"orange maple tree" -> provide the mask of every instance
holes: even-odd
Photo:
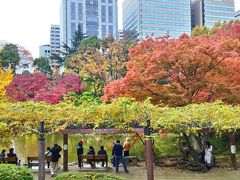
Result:
[[[126,62],[127,72],[126,76],[122,79],[111,82],[105,87],[102,99],[107,101],[120,96],[129,96],[134,97],[138,100],[143,100],[151,96],[153,104],[161,104],[173,106],[180,106],[195,102],[209,102],[220,99],[228,103],[240,103],[240,79],[239,75],[240,67],[240,22],[225,24],[222,29],[218,30],[214,35],[210,35],[194,37],[190,37],[184,34],[178,39],[172,39],[168,37],[161,37],[157,38],[149,37],[130,50],[130,61]]]

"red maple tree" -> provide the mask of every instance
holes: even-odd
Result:
[[[36,96],[40,90],[45,88],[49,86],[49,82],[50,83],[48,79],[44,74],[40,73],[37,73],[33,74],[27,74],[17,75],[14,77],[12,82],[6,88],[6,92],[7,96],[9,96],[12,101],[33,101]]]
[[[170,39],[167,37],[154,38],[149,38],[143,41],[130,50],[130,61],[126,63],[127,73],[123,79],[114,81],[105,86],[103,100],[110,100],[119,96],[130,96],[134,97],[138,100],[143,100],[151,96],[153,104],[161,104],[173,106],[185,105],[194,102],[201,102],[212,101],[219,99],[229,103],[239,103],[240,81],[238,74],[240,68],[239,64],[240,46],[240,22],[226,25],[214,35],[208,36],[189,37],[184,34],[178,39]]]
[[[76,75],[72,74],[66,74],[65,76],[57,78],[56,80],[52,81],[49,80],[46,75],[45,75],[41,73],[36,73],[34,74],[33,74],[16,75],[13,80],[10,84],[6,89],[7,94],[11,99],[13,101],[35,101],[37,102],[42,101],[53,104],[57,104],[61,100],[64,95],[70,92],[75,92],[77,93],[84,89],[85,89],[86,85],[84,83],[80,83],[80,77]]]

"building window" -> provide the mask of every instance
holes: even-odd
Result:
[[[101,8],[102,16],[102,22],[106,22],[106,6],[102,6]]]
[[[105,0],[101,0],[102,3],[105,3],[107,1]]]
[[[71,35],[72,37],[75,33],[76,29],[76,23],[72,22],[71,25]]]
[[[98,35],[98,0],[86,0],[86,17],[87,15],[86,29],[87,35],[90,36]]]
[[[102,25],[102,37],[106,37],[106,25]]]
[[[110,25],[108,31],[109,33],[108,34],[109,36],[113,36],[113,27],[114,26]]]
[[[83,20],[83,8],[82,3],[78,3],[78,18],[79,20]]]
[[[113,21],[113,7],[112,6],[108,6],[108,22],[112,23]]]
[[[93,36],[98,35],[98,23],[96,22],[87,22],[87,26],[86,24],[87,28],[87,35],[89,36]]]
[[[97,18],[98,14],[98,1],[96,0],[86,0],[86,10],[87,18]]]
[[[112,0],[108,0],[108,3],[112,3]]]
[[[76,18],[76,9],[75,2],[71,2],[71,20],[75,20]]]

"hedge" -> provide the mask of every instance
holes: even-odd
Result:
[[[104,173],[98,173],[82,172],[83,173],[79,172],[76,172],[72,173],[66,173],[58,175],[55,180],[126,180],[125,178],[110,174]]]
[[[33,180],[33,176],[29,169],[28,169],[25,167],[9,164],[0,164],[0,180]]]

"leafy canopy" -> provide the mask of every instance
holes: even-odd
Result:
[[[6,88],[7,92],[6,93],[14,103],[15,102],[21,101],[19,102],[29,101],[36,101],[34,102],[42,101],[54,104],[58,103],[62,98],[65,95],[70,92],[74,92],[78,93],[86,87],[86,85],[82,83],[80,83],[80,77],[76,75],[71,74],[67,74],[54,80],[49,80],[47,76],[41,73],[37,73],[33,74],[30,74],[16,75],[11,83]]]
[[[2,99],[6,98],[6,92],[5,87],[7,87],[9,85],[13,78],[13,73],[11,69],[9,68],[6,70],[4,70],[4,69],[0,67],[0,100],[4,100]]]
[[[141,101],[151,96],[152,103],[157,104],[173,106],[180,106],[192,103],[211,102],[219,99],[227,103],[236,104],[240,104],[240,81],[239,77],[240,65],[239,67],[240,59],[240,22],[226,24],[214,34],[209,36],[203,36],[189,37],[184,34],[178,39],[170,39],[167,37],[154,38],[150,37],[132,48],[129,53],[130,59],[126,64],[127,72],[124,78],[110,82],[104,89],[104,95],[101,99],[108,101],[121,96],[133,97]]]
[[[151,120],[151,125],[155,130],[161,127],[170,132],[179,133],[184,132],[189,133],[193,133],[203,128],[213,128],[218,134],[222,131],[232,132],[233,131],[240,128],[240,106],[235,106],[225,105],[221,102],[197,104],[192,104],[182,107],[172,108],[174,107],[162,107],[151,104],[149,100],[142,102],[138,102],[131,98],[120,98],[115,100],[111,104],[101,103],[103,104],[91,103],[83,103],[76,107],[75,105],[63,102],[53,105],[42,103],[27,102],[19,103],[0,102],[0,141],[2,142],[10,137],[19,136],[38,132],[38,128],[40,120],[44,120],[49,133],[53,133],[71,126],[75,126],[81,128],[110,128],[110,127],[123,130],[130,130],[134,127],[141,127],[146,125],[146,121],[147,115]]]

